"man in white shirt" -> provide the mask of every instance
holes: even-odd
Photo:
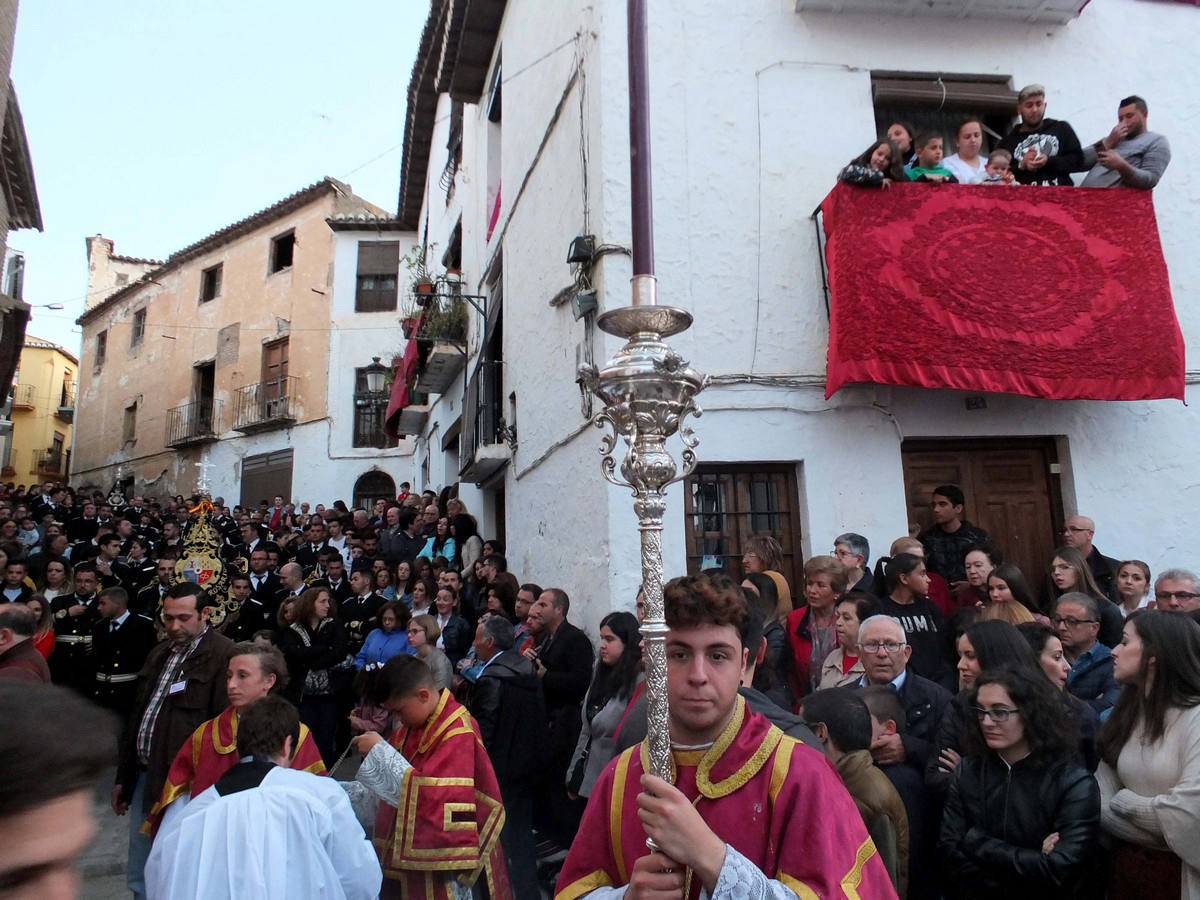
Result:
[[[264,900],[318,900],[373,900],[379,892],[383,876],[375,851],[355,816],[346,793],[333,779],[287,768],[299,734],[297,709],[280,696],[270,695],[239,710],[237,742],[239,762],[213,785],[190,802],[179,817],[167,823],[156,839],[145,870],[148,898],[235,900],[252,897]]]

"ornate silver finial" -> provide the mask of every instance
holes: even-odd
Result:
[[[650,760],[653,773],[669,781],[672,775],[666,684],[665,640],[667,631],[663,603],[662,524],[666,506],[665,488],[690,474],[696,466],[696,438],[684,419],[702,414],[694,398],[709,382],[663,341],[664,335],[680,333],[691,324],[691,316],[681,309],[654,305],[636,305],[606,312],[597,322],[603,330],[629,340],[603,368],[580,373],[582,382],[602,400],[606,407],[593,418],[596,427],[606,431],[601,441],[602,471],[606,480],[632,490],[641,538],[641,564],[646,613],[642,628],[645,644]],[[678,465],[666,446],[668,439],[678,432],[683,446]],[[625,440],[626,450],[618,463],[617,450],[618,438]],[[635,300],[639,296],[635,277]]]

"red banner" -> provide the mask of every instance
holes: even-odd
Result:
[[[1184,350],[1156,225],[1151,192],[1122,188],[1027,187],[896,184],[883,191],[839,183],[822,204],[831,299],[826,397],[847,383],[862,382],[1009,393],[1052,399],[1135,400],[1184,397]]]

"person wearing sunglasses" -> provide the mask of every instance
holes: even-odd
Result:
[[[1078,741],[1078,721],[1052,684],[1039,673],[1005,668],[981,672],[969,693],[965,756],[949,788],[940,831],[943,889],[946,900],[1005,898],[1066,898],[1085,894],[1095,856],[1100,823],[1100,791],[1095,779],[1080,763],[1074,751]]]
[[[1081,592],[1069,592],[1061,596],[1055,604],[1052,620],[1071,668],[1067,683],[1068,692],[1086,702],[1099,714],[1112,707],[1120,693],[1120,686],[1114,678],[1111,648],[1098,640],[1100,625],[1097,599]]]

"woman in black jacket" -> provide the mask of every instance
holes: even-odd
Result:
[[[339,712],[336,695],[338,674],[337,667],[346,661],[348,650],[344,629],[336,617],[328,588],[314,587],[303,591],[295,602],[295,614],[292,623],[280,633],[278,642],[289,668],[289,682],[285,695],[298,706],[300,720],[309,728],[327,766],[332,766],[336,758],[334,744]]]
[[[1094,856],[1099,830],[1099,790],[1094,778],[1078,762],[1074,750],[1078,740],[1078,723],[1063,713],[1064,705],[1053,685],[1042,675],[1001,668],[978,675],[968,696],[967,752],[951,783],[943,814],[939,847],[943,864],[943,890],[946,898],[1056,900],[1089,894],[1087,873]]]

